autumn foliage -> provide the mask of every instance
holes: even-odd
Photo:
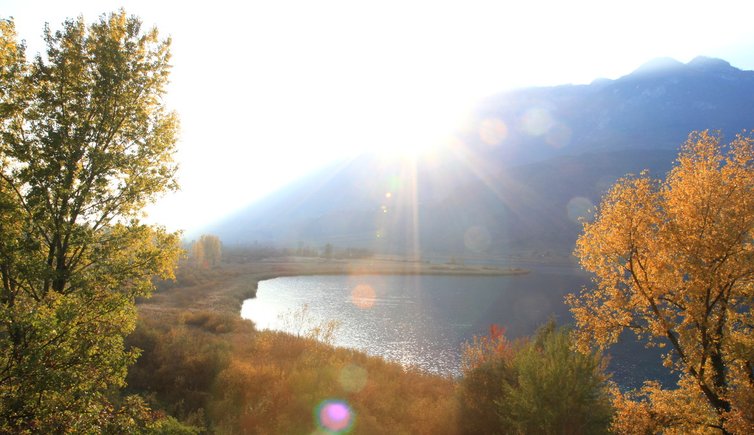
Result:
[[[457,433],[454,381],[428,374],[352,350],[333,347],[313,339],[277,332],[255,330],[251,323],[236,315],[207,311],[188,311],[175,318],[172,314],[161,317],[143,316],[136,331],[129,339],[129,344],[143,349],[142,355],[129,373],[127,381],[131,390],[149,397],[153,408],[163,410],[186,423],[206,429],[210,433],[246,434],[311,433],[317,430],[317,423],[311,413],[326,399],[338,398],[347,402],[355,414],[353,433],[405,433],[430,434]]]
[[[723,143],[720,133],[705,132],[691,134],[682,149],[676,164],[665,180],[654,180],[645,173],[619,180],[603,199],[593,223],[585,223],[583,234],[577,242],[576,253],[583,267],[595,275],[594,286],[568,298],[578,326],[578,340],[583,350],[595,345],[603,347],[615,343],[622,330],[631,329],[650,345],[667,346],[668,350],[663,362],[681,375],[676,389],[667,390],[654,383],[647,383],[642,391],[621,396],[616,402],[619,411],[613,428],[619,433],[651,433],[661,430],[667,433],[751,433],[754,428],[753,394],[754,388],[754,317],[752,311],[754,288],[754,140],[751,135],[740,135],[727,145]]]

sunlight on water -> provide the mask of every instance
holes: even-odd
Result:
[[[333,345],[356,349],[411,367],[418,367],[426,371],[446,375],[460,375],[460,355],[463,344],[474,336],[487,334],[492,323],[504,326],[510,339],[532,334],[553,314],[559,323],[568,323],[572,320],[563,301],[565,294],[576,291],[589,282],[588,276],[568,267],[538,266],[538,270],[528,275],[499,277],[407,276],[314,276],[278,278],[260,282],[256,298],[244,301],[241,311],[241,317],[254,321],[258,329],[280,330],[299,335],[324,322],[334,320],[340,323],[333,336]],[[658,357],[647,357],[647,350],[640,345],[628,342],[611,349],[610,353],[617,356],[609,363],[617,383],[638,388],[645,379],[658,379],[666,375],[660,365],[648,365],[646,361],[657,361]],[[354,364],[342,367],[337,381],[347,392],[363,389],[368,381],[368,372]],[[284,314],[297,313],[292,322]],[[358,303],[368,303],[369,309],[361,308]],[[362,293],[370,297],[353,297]]]
[[[363,309],[367,309],[372,308],[375,302],[376,295],[374,289],[370,285],[366,284],[359,284],[352,290],[351,295],[351,302],[359,308]]]
[[[476,277],[398,276],[315,276],[279,278],[260,282],[256,298],[244,302],[241,315],[254,321],[260,329],[277,329],[297,334],[329,320],[340,321],[340,327],[335,331],[333,344],[357,349],[409,366],[415,366],[434,373],[459,374],[460,352],[463,343],[474,335],[485,333],[491,323],[504,324],[514,336],[531,333],[554,312],[562,315],[566,311],[562,303],[553,306],[540,298],[551,297],[561,302],[563,292],[578,286],[551,285],[550,281],[540,287],[548,294],[520,286],[527,280],[539,277]],[[307,325],[295,325],[278,318],[278,314],[296,310],[307,304]]]

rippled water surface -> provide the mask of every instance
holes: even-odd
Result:
[[[485,334],[492,322],[504,326],[508,337],[513,338],[531,334],[552,315],[561,323],[571,322],[571,318],[563,301],[564,296],[588,283],[588,277],[570,268],[542,268],[528,275],[493,277],[431,276],[315,276],[279,278],[260,282],[256,298],[244,301],[241,316],[255,322],[258,327],[300,333],[304,329],[329,320],[340,321],[333,344],[357,349],[408,365],[415,365],[430,372],[458,375],[462,345],[476,335]],[[610,367],[619,383],[629,386],[638,386],[643,379],[663,375],[656,366],[656,353],[646,351],[635,343],[627,342],[612,349],[614,357]],[[293,321],[293,312],[307,305],[303,329],[300,321]]]

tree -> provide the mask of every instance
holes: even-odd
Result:
[[[196,265],[201,266],[205,264],[206,258],[205,260],[204,244],[199,241],[194,241],[191,247],[191,257]]]
[[[605,346],[615,342],[623,329],[633,330],[651,345],[670,346],[663,362],[682,374],[677,390],[663,391],[655,383],[645,386],[645,398],[654,399],[652,410],[641,404],[624,402],[624,409],[645,410],[645,416],[657,417],[664,412],[666,426],[673,426],[692,419],[702,426],[727,433],[754,424],[754,411],[750,400],[754,395],[754,317],[752,313],[754,285],[754,140],[751,135],[740,135],[727,146],[722,145],[720,133],[704,132],[691,134],[682,149],[675,166],[664,181],[651,179],[646,173],[619,180],[603,198],[594,222],[585,224],[575,251],[583,268],[593,273],[595,288],[584,289],[579,296],[570,295],[568,300],[577,323],[580,345],[586,348],[592,345]]]
[[[169,71],[169,40],[160,40],[156,29],[143,32],[140,21],[120,10],[87,27],[82,18],[66,21],[60,31],[45,30],[46,53],[27,63],[23,45],[17,43],[12,20],[0,22],[0,248],[0,432],[94,432],[105,430],[102,418],[112,409],[107,392],[123,385],[127,367],[134,361],[138,352],[125,349],[123,339],[135,326],[135,298],[151,293],[153,276],[171,277],[179,253],[178,235],[140,222],[143,207],[164,191],[176,189],[173,160],[178,118],[165,110],[162,102]]]
[[[220,262],[221,258],[222,245],[220,239],[214,235],[203,234],[192,246],[192,256],[197,264],[204,266],[205,265],[215,266]]]

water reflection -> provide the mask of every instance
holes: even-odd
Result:
[[[562,298],[568,293],[576,291],[588,283],[588,277],[567,268],[553,268],[522,276],[494,277],[402,276],[318,276],[281,278],[260,282],[256,299],[244,301],[241,316],[253,320],[258,327],[295,332],[278,315],[307,304],[311,326],[330,320],[341,322],[334,339],[334,345],[355,348],[408,366],[413,365],[434,373],[456,375],[460,374],[460,353],[463,343],[473,336],[486,334],[491,323],[499,324],[506,327],[508,337],[512,339],[534,333],[537,327],[553,316],[562,324],[572,320]],[[645,378],[661,378],[665,376],[655,352],[646,350],[634,343],[629,342],[618,346],[611,351],[615,356],[610,365],[616,381],[625,386],[639,386]]]

